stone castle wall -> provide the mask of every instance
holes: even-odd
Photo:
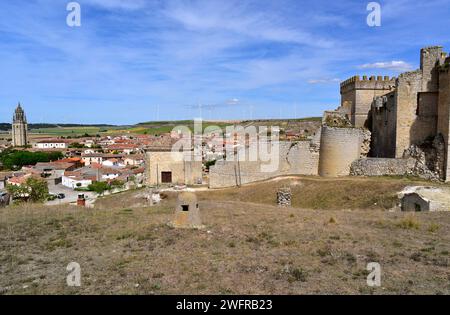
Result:
[[[442,135],[444,140],[445,145],[445,157],[443,173],[444,177],[446,181],[450,181],[450,165],[448,155],[450,151],[449,135],[450,131],[450,65],[450,57],[445,63],[445,65],[440,69],[439,84],[438,116],[437,128],[437,132]]]
[[[263,165],[268,163],[260,161],[218,161],[215,165],[210,168],[209,181],[209,188],[215,188],[232,187],[285,175],[318,175],[320,135],[319,132],[312,141],[288,142],[279,142],[279,163],[276,171],[268,172],[263,172]]]
[[[384,96],[376,98],[372,105],[371,115],[372,117],[372,139],[370,156],[384,158],[394,158],[396,149],[396,124],[397,120],[396,116],[397,114],[395,93],[392,92]]]
[[[368,127],[368,116],[374,97],[385,95],[393,90],[395,86],[395,78],[384,77],[378,76],[379,77],[372,76],[369,78],[363,75],[362,80],[359,76],[355,76],[341,83],[341,106],[350,112],[350,119],[352,124],[356,127]]]
[[[406,149],[412,145],[418,145],[428,139],[437,135],[437,131],[439,107],[439,65],[443,63],[445,55],[442,50],[442,47],[437,46],[421,49],[421,65],[419,70],[404,73],[400,75],[397,81],[396,95],[397,115],[396,146],[396,157],[400,159]]]

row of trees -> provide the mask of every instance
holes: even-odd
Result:
[[[23,166],[28,165],[34,165],[39,162],[48,162],[57,160],[63,158],[63,154],[60,152],[38,152],[20,151],[8,149],[0,153],[0,161],[3,165],[3,169],[8,170],[20,170]]]

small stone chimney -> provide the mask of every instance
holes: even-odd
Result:
[[[84,207],[86,206],[86,199],[84,194],[79,194],[78,197],[77,202],[77,206]]]

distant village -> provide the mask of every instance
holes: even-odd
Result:
[[[55,138],[29,137],[26,115],[20,103],[14,111],[10,141],[2,145],[6,152],[14,151],[16,165],[11,165],[11,159],[2,158],[4,172],[0,176],[2,189],[27,185],[30,178],[45,179],[51,197],[49,202],[77,202],[81,204],[102,194],[139,187],[182,189],[202,185],[210,189],[234,187],[284,176],[299,175],[329,177],[358,176],[409,176],[437,182],[450,182],[449,143],[449,73],[450,58],[439,45],[420,49],[420,68],[415,71],[402,73],[397,79],[386,76],[353,76],[340,84],[341,104],[336,110],[325,111],[322,119],[303,121],[298,120],[289,126],[290,121],[240,121],[241,128],[214,130],[201,129],[201,134],[192,134],[184,128],[172,128],[170,132],[152,135],[127,132],[108,135],[87,135],[70,139],[59,137]],[[428,210],[430,202],[425,193],[411,193],[405,199],[405,209]],[[15,195],[16,199],[36,197],[18,188]],[[440,205],[450,206],[450,200],[434,197]],[[30,152],[43,152],[47,155],[34,160]],[[424,202],[407,201],[411,196]],[[268,149],[265,155],[260,154],[265,145]],[[182,152],[177,146],[184,141]],[[249,136],[251,128],[256,131]],[[52,151],[59,155],[49,155]]]
[[[174,161],[171,151],[172,146],[183,137],[183,133],[176,131],[155,135],[127,133],[110,135],[88,135],[73,137],[49,137],[37,135],[30,137],[26,115],[23,106],[19,103],[12,117],[11,134],[4,134],[4,138],[0,143],[0,151],[14,150],[20,152],[29,152],[62,153],[57,159],[46,162],[38,162],[32,165],[22,165],[19,170],[15,165],[12,169],[5,169],[5,165],[0,165],[0,190],[5,197],[7,185],[18,186],[24,185],[30,177],[47,181],[50,198],[47,204],[72,203],[78,202],[81,196],[83,204],[86,200],[95,199],[97,194],[91,192],[94,184],[100,182],[119,191],[142,187],[147,184],[153,186],[200,185],[207,182],[209,167],[223,158],[224,153],[213,146],[205,146],[202,151],[203,155],[200,162],[187,162],[183,156],[179,162]],[[319,128],[321,122],[305,122],[307,129],[283,130],[282,137],[288,141],[306,139]],[[231,146],[239,147],[238,138],[232,140]],[[224,147],[231,144],[225,140],[219,145]]]

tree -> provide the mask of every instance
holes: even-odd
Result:
[[[103,193],[109,189],[109,185],[105,182],[95,182],[91,184],[88,187],[89,190],[92,191],[96,192],[97,194],[102,195]]]
[[[43,202],[47,199],[49,194],[48,185],[46,181],[42,179],[39,179],[31,177],[27,179],[26,184],[29,188],[30,193],[29,194],[29,200],[33,202]]]
[[[78,142],[74,142],[70,144],[69,147],[70,148],[85,148],[85,145],[81,144]]]
[[[24,184],[19,186],[13,185],[8,185],[7,188],[8,192],[13,196],[13,199],[21,199],[28,198],[28,201],[37,203],[47,201],[49,194],[48,185],[46,181],[42,179],[31,177],[29,177]]]

